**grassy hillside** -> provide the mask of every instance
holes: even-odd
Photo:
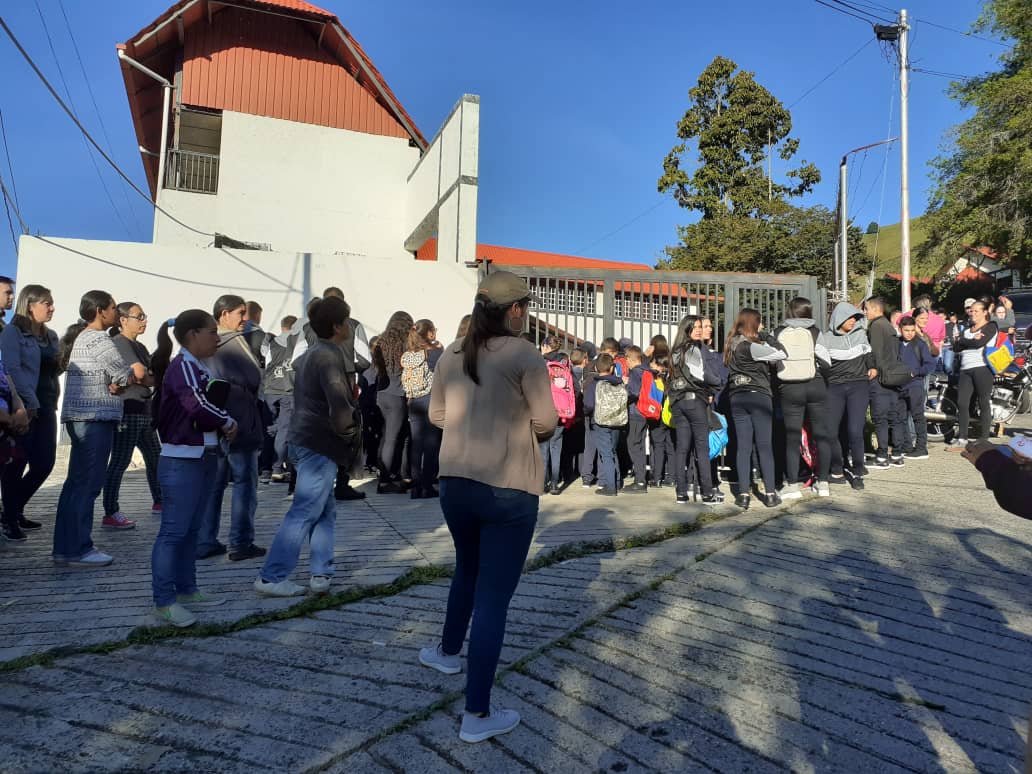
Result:
[[[865,234],[863,238],[868,254],[875,257],[876,278],[889,273],[900,273],[900,254],[901,227],[899,223],[889,225],[882,226],[879,235]],[[911,246],[912,276],[932,276],[940,267],[934,261],[923,265],[917,257],[918,249],[927,237],[926,228],[921,217],[911,219]],[[875,256],[875,242],[877,238],[877,255]]]

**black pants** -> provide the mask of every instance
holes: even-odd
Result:
[[[906,424],[905,411],[900,388],[883,386],[876,380],[870,381],[870,407],[878,444],[877,457],[883,458],[889,455],[891,430],[891,449],[894,454],[901,454],[905,446]]]
[[[911,451],[927,452],[927,424],[924,413],[927,398],[923,379],[913,382],[902,389],[902,396],[906,410],[914,425],[914,437],[911,438],[908,427],[906,450]]]
[[[584,447],[583,452],[580,458],[580,475],[584,482],[593,483],[597,480],[596,473],[597,439],[594,430],[594,423],[592,417],[586,416],[584,419]]]
[[[3,516],[5,523],[16,524],[23,515],[25,506],[48,478],[55,464],[57,444],[57,416],[54,409],[41,408],[30,424],[28,433],[15,439],[21,448],[23,456],[3,467],[0,476],[3,507]]]
[[[442,436],[442,430],[431,423],[429,417],[430,395],[409,400],[409,423],[411,434],[411,448],[410,455],[411,469],[414,486],[420,489],[429,490],[434,484],[437,478],[439,467],[439,455]]]
[[[394,395],[380,391],[377,395],[377,404],[384,418],[384,426],[380,449],[380,479],[384,481],[401,478],[402,460],[404,448],[409,434],[407,399],[403,396]]]
[[[733,392],[730,399],[732,417],[737,439],[737,470],[739,489],[739,494],[749,494],[751,487],[751,461],[754,442],[766,494],[775,492],[774,458],[772,437],[773,423],[773,404],[771,396],[764,393],[753,391]],[[708,459],[708,451],[702,458]]]
[[[647,483],[647,466],[646,443],[647,422],[643,417],[630,414],[627,432],[627,447],[631,460],[635,483]]]
[[[968,438],[970,423],[970,406],[973,394],[977,396],[979,408],[979,422],[978,439],[984,440],[989,438],[991,427],[991,394],[993,382],[993,376],[991,371],[986,365],[960,371],[958,381],[958,423],[957,438]]]
[[[831,439],[826,422],[827,385],[821,376],[806,382],[780,384],[781,407],[784,420],[785,436],[785,471],[787,484],[800,483],[799,472],[801,455],[800,450],[803,424],[807,418],[810,423],[810,431],[817,445],[817,459],[816,476],[818,481],[828,481],[831,462]]]
[[[698,473],[703,495],[713,494],[713,483],[709,461],[709,428],[707,402],[698,398],[685,398],[673,404],[671,408],[675,432],[674,475],[677,494],[682,495],[687,493],[689,478],[688,466],[690,455],[693,449],[698,463]]]
[[[649,425],[649,434],[651,445],[652,478],[655,483],[667,480],[671,477],[672,472],[671,468],[674,460],[673,436],[670,428],[661,421],[651,421]]]
[[[374,403],[370,405],[364,405],[361,410],[363,422],[362,429],[365,465],[368,468],[379,467],[379,448],[383,433],[384,420],[380,410]]]
[[[867,411],[870,400],[870,388],[868,382],[864,380],[833,384],[828,385],[826,404],[826,425],[832,437],[830,460],[830,470],[838,476],[844,472],[842,444],[839,440],[844,418],[846,429],[846,444],[851,460],[852,468],[857,471],[861,470],[864,462],[864,433]]]

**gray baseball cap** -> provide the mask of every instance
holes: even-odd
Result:
[[[478,287],[477,294],[486,298],[491,303],[504,306],[528,299],[536,299],[525,281],[517,275],[507,271],[495,271],[484,278]]]

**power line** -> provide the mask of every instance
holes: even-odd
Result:
[[[15,231],[13,221],[11,215],[11,211],[5,186],[2,190],[2,196],[4,203],[6,214],[15,255],[18,253],[18,240]],[[2,173],[0,173],[0,185],[2,185]]]
[[[819,87],[845,67],[851,61],[855,58],[872,43],[875,42],[875,38],[870,38],[861,46],[830,72],[807,90],[797,99],[786,108],[788,111],[792,109]]]
[[[830,9],[862,21],[867,24],[873,24],[872,19],[870,18],[853,13],[839,6],[835,5],[830,2],[825,2],[825,0],[815,0],[815,2]]]
[[[576,254],[582,255],[593,247],[620,232],[656,209],[667,201],[665,196],[660,200],[625,223],[614,230],[601,237],[587,246],[576,251]]]
[[[911,73],[912,72],[931,75],[946,78],[953,80],[969,80],[978,76],[976,76],[957,74],[910,66]]]
[[[99,108],[91,82],[86,70],[74,33],[71,26],[62,0],[58,0],[58,4],[69,37],[92,104],[109,152],[114,148],[106,127],[102,113]],[[126,205],[134,224],[139,231],[141,227],[136,212],[133,208],[125,188],[120,187]]]
[[[74,111],[74,102],[50,33],[39,0],[34,0],[48,44],[56,65],[60,79],[64,87],[66,95]],[[116,206],[110,191],[97,163],[84,138],[83,142],[98,179],[114,212],[127,234],[131,235],[132,233],[121,213]]]
[[[215,237],[214,233],[204,231],[191,226],[174,216],[155,202],[150,195],[142,190],[118,165],[101,147],[83,125],[72,110],[67,106],[11,30],[2,17],[0,17],[0,25],[20,53],[55,100],[91,144],[95,147],[102,157],[134,191],[146,200],[159,212],[173,222],[194,233],[204,236]]]
[[[0,109],[0,134],[2,136],[9,174],[11,179],[11,185],[14,196],[14,200],[20,207],[20,202],[18,196],[16,184],[15,174],[11,160],[5,125],[3,118],[3,113]]]
[[[991,38],[964,31],[959,29],[944,25],[924,19],[914,19],[913,21],[943,30],[952,32],[965,37],[990,43],[1005,48],[1011,48],[1008,44],[1002,42]]]
[[[28,234],[29,230],[21,214],[17,203],[12,199],[11,195],[3,181],[3,177],[0,173],[0,192],[4,196],[5,204],[9,204],[16,216],[22,229],[23,233]]]
[[[829,0],[836,5],[855,11],[860,14],[865,15],[875,20],[890,24],[895,23],[895,12],[893,12],[893,18],[889,19],[876,13],[860,8],[853,4],[844,0]]]

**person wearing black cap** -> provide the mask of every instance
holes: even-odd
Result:
[[[459,739],[476,743],[515,729],[520,720],[518,712],[490,707],[490,695],[505,632],[508,605],[519,582],[534,531],[544,479],[544,465],[538,443],[552,436],[558,421],[546,365],[537,348],[520,336],[525,326],[531,293],[526,283],[513,273],[499,271],[486,276],[477,291],[468,335],[447,347],[437,365],[431,393],[430,420],[443,429],[439,471],[441,507],[455,546],[456,558],[441,641],[419,652],[420,663],[449,675],[463,671],[460,654],[472,616],[467,662],[466,702]]]

